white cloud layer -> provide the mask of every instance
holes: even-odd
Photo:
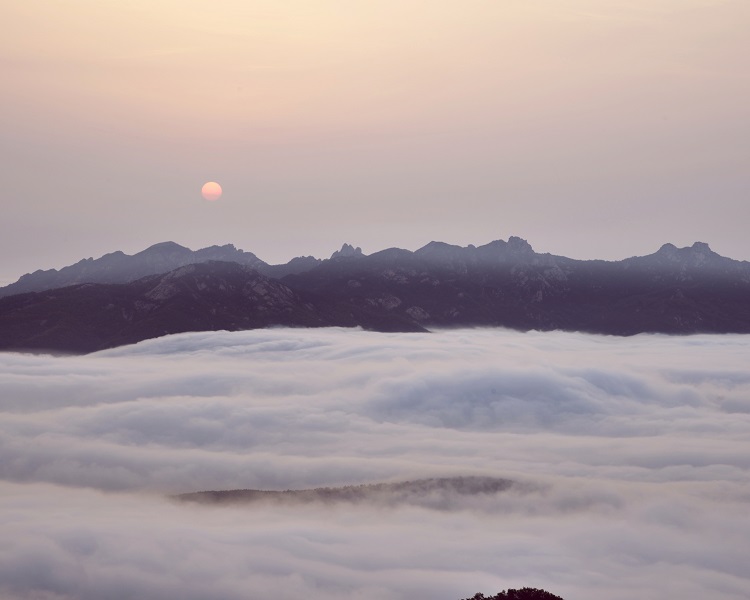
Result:
[[[609,338],[575,334],[466,330],[419,334],[373,334],[358,330],[283,330],[181,334],[79,358],[0,354],[0,596],[10,599],[193,598],[453,600],[512,587],[540,586],[569,600],[673,598],[731,600],[750,596],[747,558],[750,554],[750,453],[750,338],[739,336]],[[453,498],[442,511],[423,505],[289,505],[205,506],[174,503],[168,494],[213,489],[294,489],[473,474],[512,479],[521,483],[500,494]]]

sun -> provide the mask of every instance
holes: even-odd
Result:
[[[218,183],[213,181],[209,181],[202,186],[201,193],[204,199],[208,201],[216,201],[221,197],[222,193],[222,188]]]

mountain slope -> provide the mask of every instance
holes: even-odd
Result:
[[[526,330],[573,330],[605,334],[630,335],[644,332],[677,334],[700,333],[750,333],[750,264],[719,256],[703,243],[680,249],[668,244],[652,255],[611,262],[597,260],[583,261],[535,252],[526,241],[512,237],[507,242],[499,240],[483,246],[460,247],[434,241],[415,252],[393,248],[368,255],[346,244],[328,260],[299,258],[276,271],[284,277],[276,280],[234,260],[201,262],[120,284],[89,283],[0,298],[0,350],[88,352],[172,333],[223,329],[237,330],[273,326],[357,326],[376,331],[423,331],[436,327],[498,326]],[[254,255],[225,246],[194,252],[169,242],[138,254],[140,262],[108,272],[120,276],[137,268],[156,269],[173,262],[215,253],[254,262]],[[100,258],[97,269],[108,262],[124,260],[115,254]]]
[[[280,277],[292,273],[298,273],[317,266],[321,261],[312,257],[298,257],[283,265],[269,265],[250,252],[241,251],[230,244],[219,246],[212,246],[194,251],[173,242],[163,242],[152,246],[131,256],[119,251],[107,254],[97,259],[84,259],[75,264],[59,269],[39,270],[23,276],[17,281],[0,289],[0,297],[35,291],[43,291],[83,283],[127,283],[149,275],[165,273],[186,265],[214,261],[231,262],[253,268],[266,275]]]
[[[232,329],[273,324],[275,315],[288,306],[293,292],[275,281],[270,287],[257,273],[239,265],[228,263],[209,263],[182,267],[165,275],[153,275],[129,284],[83,284],[42,292],[11,296],[0,299],[0,342],[4,348],[47,349],[74,352],[85,352],[129,343],[166,334],[205,328]],[[265,286],[265,295],[272,301],[261,304],[254,302],[253,286]],[[319,324],[315,317],[303,311],[296,316],[302,326]]]
[[[600,261],[580,261],[552,255],[535,253],[528,243],[518,238],[510,238],[509,242],[498,241],[479,247],[460,247],[434,242],[414,252],[390,249],[367,256],[355,256],[326,261],[306,272],[285,277],[283,281],[292,288],[322,294],[354,306],[372,306],[427,326],[502,326],[523,329],[561,329],[625,335],[643,332],[680,333],[750,331],[750,264],[720,257],[702,243],[680,250],[665,247],[653,255],[614,262]]]

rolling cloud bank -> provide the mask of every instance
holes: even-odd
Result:
[[[570,600],[689,599],[740,600],[750,595],[747,559],[750,555],[750,452],[750,339],[746,336],[640,336],[620,338],[564,333],[522,333],[500,330],[457,330],[423,334],[374,334],[358,330],[266,330],[180,334],[86,356],[60,357],[0,353],[0,597],[11,599],[258,599],[453,600],[512,587],[541,587]],[[299,490],[381,483],[390,485],[356,488],[364,502],[328,502],[320,492],[294,495],[295,500],[216,505],[176,501],[173,495],[209,490]],[[423,480],[454,482],[443,486],[399,483]],[[482,483],[476,491],[460,482]]]

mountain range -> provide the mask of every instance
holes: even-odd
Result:
[[[319,327],[329,326],[358,327],[376,331],[424,332],[437,327],[505,327],[523,330],[569,330],[618,335],[645,333],[750,333],[750,263],[722,257],[700,242],[681,249],[666,243],[654,254],[617,261],[579,260],[536,252],[524,239],[513,237],[480,246],[458,246],[434,241],[415,251],[392,248],[368,255],[347,243],[327,260],[300,256],[283,265],[269,265],[253,254],[225,244],[194,251],[172,242],[160,243],[132,256],[116,252],[57,270],[35,271],[0,289],[0,349],[84,353],[185,331],[238,330],[272,326]]]

